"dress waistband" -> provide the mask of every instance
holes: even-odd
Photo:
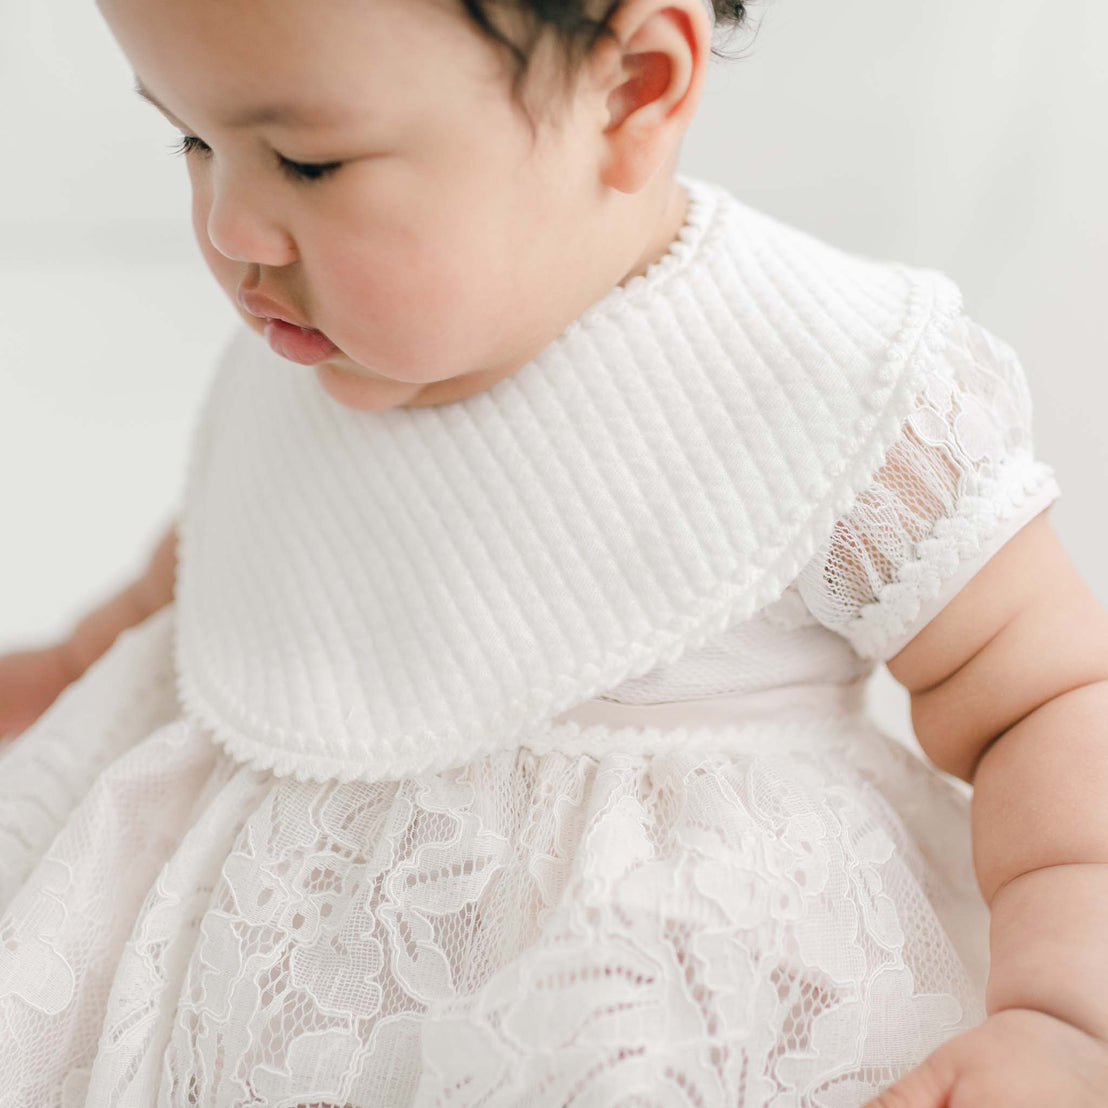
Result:
[[[808,683],[740,693],[728,693],[699,698],[644,704],[631,704],[596,698],[582,702],[553,718],[552,725],[572,722],[584,727],[602,725],[612,728],[635,727],[663,729],[729,725],[757,721],[781,722],[787,720],[837,716],[859,713],[865,709],[867,678],[849,682]]]

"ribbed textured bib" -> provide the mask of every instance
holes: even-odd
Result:
[[[444,769],[547,733],[556,714],[671,661],[777,598],[879,467],[962,305],[957,286],[935,271],[857,258],[749,207],[718,184],[679,174],[690,198],[685,225],[664,257],[590,306],[528,364],[479,393],[450,404],[369,412],[347,409],[325,394],[311,370],[288,363],[245,327],[225,349],[197,423],[179,526],[176,658],[181,705],[237,759],[305,779],[388,779]]]

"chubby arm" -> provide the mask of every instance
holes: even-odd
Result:
[[[59,645],[69,682],[76,680],[110,647],[121,632],[137,624],[173,600],[176,568],[177,529],[175,521],[161,537],[141,576],[80,620],[68,638]]]
[[[899,653],[886,662],[891,675],[910,691],[913,728],[922,748],[938,767],[973,784],[972,814],[974,859],[979,886],[991,912],[990,937],[991,963],[986,999],[989,1016],[1006,1009],[1031,1009],[1052,1015],[1108,1042],[1108,613],[1079,576],[1044,512],[1019,530]]]

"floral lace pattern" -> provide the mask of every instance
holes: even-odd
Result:
[[[777,738],[772,724],[715,752],[589,755],[508,750],[450,770],[392,782],[304,783],[236,764],[184,720],[165,722],[106,765],[48,843],[23,858],[27,873],[0,921],[0,1022],[8,1048],[0,1062],[0,1105],[285,1106],[650,1104],[804,1106],[858,1106],[944,1039],[980,1020],[985,912],[973,884],[966,803],[944,780],[860,717]],[[79,729],[81,703],[121,704],[168,664],[172,613],[166,609],[135,629],[0,761],[5,789],[37,779],[12,770],[25,758],[55,758],[100,736]]]

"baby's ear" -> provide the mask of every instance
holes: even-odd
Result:
[[[1108,678],[1108,614],[1080,576],[1044,511],[1018,530],[915,637],[885,663],[891,675],[911,693],[911,720],[921,748],[939,768],[971,783],[982,754],[995,739],[1046,702],[1076,687]]]
[[[702,0],[625,0],[609,20],[615,38],[602,36],[587,63],[591,94],[601,98],[602,139],[606,154],[602,178],[604,184],[630,194],[639,191],[668,163],[697,111],[711,51],[711,25]]]

